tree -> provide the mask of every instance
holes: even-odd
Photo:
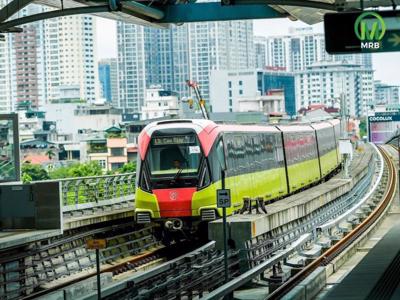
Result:
[[[22,178],[24,182],[34,181],[41,180],[45,180],[50,179],[50,178],[47,172],[44,168],[39,165],[35,165],[30,163],[24,163],[22,166]]]
[[[102,168],[101,168],[100,164],[96,161],[91,161],[86,163],[73,165],[69,171],[70,178],[71,177],[77,177],[94,176],[98,176],[103,174]]]
[[[126,173],[135,172],[136,170],[136,162],[129,162],[125,164],[122,167],[117,170],[117,173]]]
[[[51,161],[54,156],[55,158],[55,154],[56,155],[52,149],[49,149],[46,153],[46,154]]]
[[[56,168],[50,172],[49,173],[50,178],[53,179],[59,179],[71,177],[70,174],[70,172],[71,166],[64,166],[62,167]]]
[[[361,139],[365,136],[367,135],[367,125],[366,118],[362,118],[360,121],[359,127],[360,133],[360,137]]]

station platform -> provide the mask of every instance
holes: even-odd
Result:
[[[227,218],[228,230],[228,238],[234,242],[237,249],[245,249],[245,242],[281,226],[304,217],[333,200],[350,191],[368,172],[368,167],[373,159],[374,150],[372,146],[365,145],[363,152],[355,154],[350,166],[350,179],[343,179],[341,172],[326,182],[275,202],[266,206],[267,210],[267,214],[243,214],[233,215]],[[223,249],[223,236],[222,219],[209,223],[208,231],[210,240],[215,240],[217,248]]]
[[[0,230],[0,250],[2,250],[17,247],[34,242],[47,239],[61,235],[62,235],[65,230],[69,230],[100,223],[105,222],[122,219],[131,218],[133,222],[135,208],[133,204],[128,207],[121,207],[119,208],[111,207],[90,213],[84,212],[67,217],[62,217],[63,229],[45,230],[28,230],[30,229],[22,230]]]
[[[335,300],[339,299],[344,300],[381,299],[391,300],[400,299],[400,233],[400,224],[397,224],[377,243],[361,261],[342,281],[331,288],[322,299],[325,300]]]
[[[134,216],[135,208],[133,203],[130,207],[115,208],[111,207],[111,208],[89,214],[85,213],[78,215],[67,217],[64,216],[63,221],[64,226],[63,229],[67,230],[99,223],[104,222],[111,221],[119,219],[130,218],[133,220]]]

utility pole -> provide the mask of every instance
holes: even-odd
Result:
[[[347,128],[347,109],[345,101],[345,96],[343,92],[342,92],[340,96],[340,109],[342,133],[341,134],[341,141],[339,145],[339,149],[342,155],[343,159],[343,178],[349,178],[349,165],[350,159],[349,159],[352,153],[352,149],[350,141],[348,137]]]

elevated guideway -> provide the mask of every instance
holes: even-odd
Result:
[[[267,205],[267,214],[256,214],[258,213],[243,215],[239,214],[228,217],[227,219],[229,238],[240,249],[244,249],[247,242],[257,238],[282,226],[309,216],[314,212],[318,212],[320,208],[328,204],[332,201],[351,191],[356,184],[368,173],[369,166],[373,166],[373,155],[374,151],[371,146],[365,146],[364,150],[356,154],[350,166],[350,179],[343,179],[342,174],[338,174],[328,181],[306,190],[302,192],[280,200],[274,203]],[[217,241],[217,247],[222,249],[223,245],[222,224],[220,219],[209,224],[209,239]]]

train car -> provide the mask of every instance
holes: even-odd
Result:
[[[319,160],[321,172],[321,176],[324,177],[331,173],[338,165],[338,155],[337,142],[335,136],[334,126],[327,122],[320,122],[322,123],[312,124],[311,127],[315,129],[317,141],[318,149]]]
[[[288,180],[289,184],[288,183],[289,192],[292,193],[313,183],[320,180],[321,176],[317,147],[317,144],[315,131],[311,126],[305,125],[289,125],[285,126],[276,126],[282,133],[284,147],[287,167]]]
[[[332,120],[328,120],[328,121],[334,128],[334,138],[336,142],[337,158],[339,164],[342,160],[342,158],[339,151],[339,140],[341,136],[341,121],[338,119],[334,119]]]
[[[288,126],[235,125],[217,124],[208,120],[170,120],[151,123],[145,127],[139,136],[139,151],[137,167],[136,209],[135,216],[137,223],[162,222],[170,230],[179,230],[185,227],[195,227],[198,222],[212,220],[223,214],[216,206],[216,190],[221,188],[221,173],[225,169],[226,187],[231,189],[232,206],[227,209],[228,214],[243,207],[243,198],[262,196],[266,201],[275,200],[303,188],[320,180],[322,175],[319,158],[316,129],[304,125]],[[331,139],[334,140],[334,130],[331,130]],[[321,135],[321,142],[327,137]]]

